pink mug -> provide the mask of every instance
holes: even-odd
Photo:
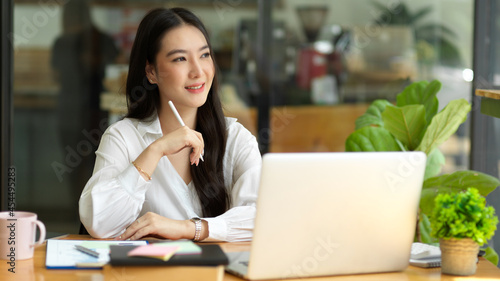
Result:
[[[15,211],[7,211],[5,212],[0,212],[0,259],[7,260],[14,262],[17,260],[23,260],[32,258],[34,253],[35,246],[43,243],[45,239],[46,231],[44,224],[41,221],[37,220],[37,214],[29,212]],[[40,230],[40,239],[35,244],[36,232],[36,226],[38,226]]]

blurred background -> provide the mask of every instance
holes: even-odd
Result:
[[[126,102],[123,94],[129,55],[138,24],[147,11],[155,7],[171,7],[180,6],[190,9],[202,19],[208,29],[221,76],[221,95],[226,115],[235,117],[257,137],[262,152],[344,151],[345,138],[354,131],[354,122],[373,100],[381,98],[394,101],[397,94],[413,81],[438,79],[444,84],[438,96],[441,110],[451,99],[465,98],[473,103],[473,63],[481,54],[474,55],[473,49],[477,26],[474,16],[477,1],[469,0],[376,1],[356,0],[277,0],[273,1],[231,0],[137,1],[125,0],[61,1],[15,0],[14,5],[14,114],[13,158],[17,173],[17,209],[37,212],[51,232],[76,233],[78,229],[78,198],[92,171],[95,151],[101,135],[108,125],[120,119],[126,111]],[[471,117],[441,148],[447,159],[442,173],[481,166],[483,171],[498,177],[498,142],[500,130],[498,121],[490,119],[482,135],[474,136],[488,143],[480,147],[481,163],[471,164]],[[499,83],[496,69],[491,69],[488,80],[477,82],[492,88]],[[491,29],[496,32],[500,24],[493,21]],[[497,56],[491,56],[490,60],[497,62]],[[493,13],[499,13],[494,3]]]

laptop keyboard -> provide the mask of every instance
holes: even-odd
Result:
[[[239,263],[243,265],[248,267],[249,262],[247,261],[240,261]]]

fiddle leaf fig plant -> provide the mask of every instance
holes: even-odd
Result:
[[[405,88],[397,97],[395,105],[386,100],[375,100],[368,108],[366,112],[356,120],[356,130],[347,139],[345,145],[347,151],[423,151],[427,154],[428,160],[425,175],[425,179],[438,175],[444,162],[444,156],[437,147],[450,137],[466,119],[468,113],[471,109],[471,105],[464,99],[452,100],[442,111],[438,112],[439,103],[437,98],[437,94],[441,88],[441,84],[437,79],[430,82],[426,81],[414,82]]]
[[[346,151],[422,151],[426,153],[427,160],[420,202],[419,222],[417,228],[416,239],[421,242],[433,244],[439,242],[431,234],[430,218],[434,208],[434,200],[437,195],[444,192],[461,192],[472,186],[476,188],[481,196],[486,196],[500,185],[500,181],[496,178],[480,172],[468,170],[440,175],[442,167],[445,163],[445,157],[438,147],[454,134],[461,124],[466,121],[471,105],[464,99],[451,100],[440,112],[437,95],[441,88],[441,83],[437,80],[430,81],[420,81],[412,83],[397,95],[395,104],[383,99],[374,100],[365,113],[355,121],[356,128],[354,132],[348,136],[345,143]],[[494,249],[488,249],[488,253],[494,253]]]
[[[452,135],[455,133],[461,123],[462,124],[467,118],[467,113],[471,110],[471,106],[465,99],[451,100],[448,105],[440,112],[433,117],[429,125],[425,134],[424,134],[420,144],[416,150],[423,151],[428,154],[438,146],[448,139]]]
[[[425,107],[422,105],[408,105],[403,107],[387,106],[385,111],[382,114],[382,118],[385,125],[384,127],[409,150],[415,150],[419,145],[426,127],[425,114]]]

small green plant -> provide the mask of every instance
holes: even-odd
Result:
[[[495,209],[491,206],[486,207],[486,201],[484,197],[480,195],[477,189],[473,188],[468,188],[465,192],[453,193],[443,193],[436,196],[435,201],[435,207],[430,218],[431,228],[431,236],[438,238],[471,238],[482,247],[494,234],[497,228],[498,218],[495,214]]]

